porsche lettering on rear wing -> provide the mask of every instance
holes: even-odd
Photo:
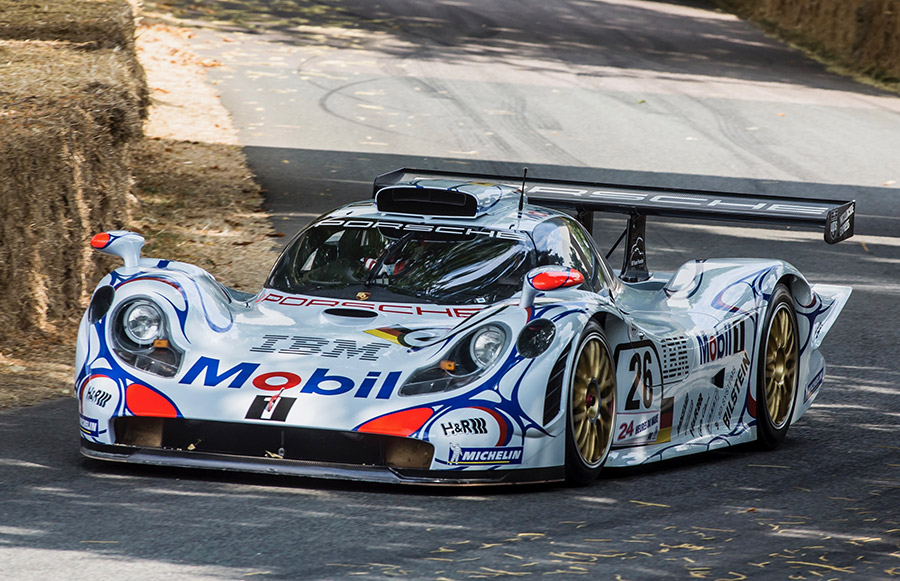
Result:
[[[688,190],[629,187],[607,187],[583,188],[571,186],[528,184],[525,191],[529,201],[547,206],[570,207],[591,211],[604,211],[659,216],[704,218],[720,220],[734,220],[791,225],[803,225],[824,228],[826,242],[833,244],[852,236],[855,201],[842,202],[817,199],[808,199]]]
[[[823,228],[826,243],[833,244],[852,237],[854,229],[855,201],[844,201],[673,188],[528,178],[523,185],[528,202],[559,209],[574,211],[582,224],[592,232],[593,212],[598,211],[625,214],[629,216],[628,226],[621,239],[627,237],[627,250],[621,278],[627,280],[643,280],[649,276],[644,245],[646,216],[654,216],[750,222]],[[460,186],[473,183],[486,184],[504,184],[521,189],[523,181],[521,177],[434,171],[403,168],[378,176],[375,181],[373,195],[384,188],[402,186],[418,187],[422,180],[458,181]]]
[[[855,201],[844,201],[684,189],[528,178],[525,185],[525,193],[529,202],[546,206],[584,212],[598,211],[653,216],[742,221],[824,228],[826,242],[833,244],[853,236]],[[521,188],[522,177],[406,169],[400,169],[377,177],[375,184],[375,192],[385,187],[406,184],[412,185],[423,179],[436,180],[458,180],[461,184],[471,182],[504,184]]]

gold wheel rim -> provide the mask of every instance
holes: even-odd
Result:
[[[766,403],[769,417],[776,428],[780,428],[788,421],[788,417],[794,397],[797,373],[796,334],[788,305],[780,304],[772,317],[766,346],[765,363],[765,387]]]
[[[609,448],[613,427],[615,383],[611,360],[608,351],[599,336],[595,334],[591,336],[583,343],[577,359],[571,392],[572,430],[577,449],[584,463],[591,468],[600,464]]]

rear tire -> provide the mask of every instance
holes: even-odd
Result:
[[[791,294],[785,285],[779,283],[774,289],[761,333],[758,367],[757,398],[757,440],[762,449],[773,450],[784,440],[790,425],[796,399],[799,371],[799,358],[796,315]]]
[[[600,472],[608,456],[612,441],[615,418],[616,383],[614,366],[608,344],[599,325],[591,320],[586,327],[578,344],[573,364],[568,392],[566,442],[566,479],[569,484],[584,485],[594,481]]]

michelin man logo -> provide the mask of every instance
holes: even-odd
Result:
[[[462,452],[462,448],[460,444],[456,442],[452,442],[449,444],[451,452],[451,456],[449,460],[449,464],[458,464],[460,456]]]

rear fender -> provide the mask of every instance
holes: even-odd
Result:
[[[826,367],[824,358],[819,350],[825,336],[832,326],[849,298],[852,288],[844,286],[816,284],[812,285],[789,264],[785,263],[775,280],[785,283],[791,291],[796,315],[800,357],[798,382],[792,423],[797,421],[811,406],[824,380]]]
[[[676,272],[666,289],[669,296],[690,295],[694,306],[710,314],[721,316],[729,312],[733,315],[742,313],[752,318],[756,330],[753,344],[749,348],[753,370],[749,379],[748,405],[751,418],[756,416],[756,387],[761,370],[759,363],[762,328],[770,298],[779,283],[786,284],[791,293],[797,318],[797,337],[799,345],[798,384],[792,421],[796,421],[809,407],[823,382],[825,371],[825,361],[818,349],[851,292],[849,288],[826,285],[811,286],[799,271],[789,263],[779,260],[742,260],[713,259],[683,266],[684,273]],[[751,419],[751,427],[756,420]]]

